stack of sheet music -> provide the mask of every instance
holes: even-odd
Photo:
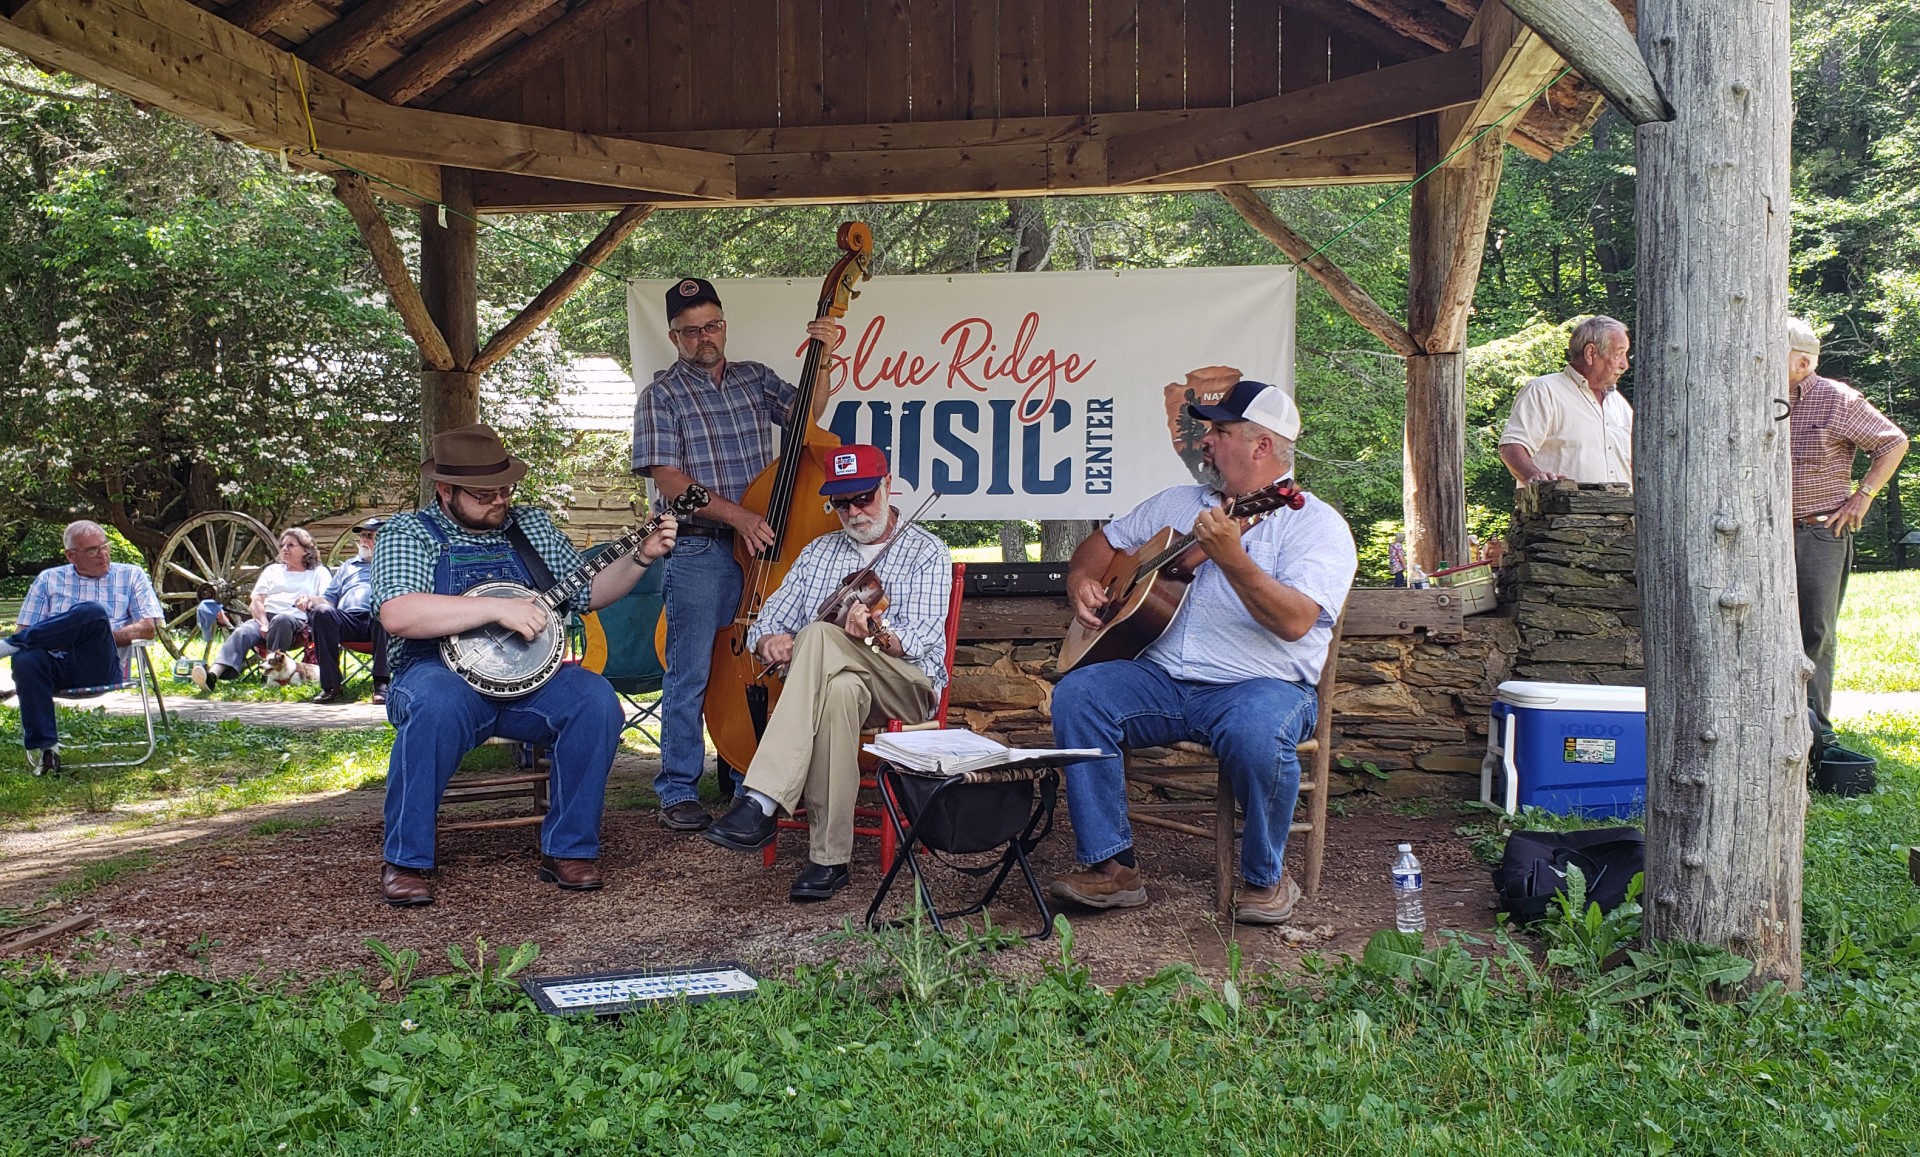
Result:
[[[941,775],[992,768],[1066,764],[1107,755],[1099,749],[1044,749],[1012,748],[963,728],[879,733],[864,749],[901,769]]]

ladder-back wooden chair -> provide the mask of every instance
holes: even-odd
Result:
[[[1242,830],[1229,778],[1217,762],[1167,766],[1143,763],[1132,750],[1124,752],[1126,781],[1148,788],[1153,798],[1128,805],[1129,821],[1215,841],[1214,877],[1216,906],[1224,919],[1231,919],[1233,882],[1236,869],[1235,842]],[[1317,897],[1324,857],[1328,791],[1332,757],[1331,722],[1338,653],[1344,629],[1344,609],[1333,625],[1327,656],[1316,689],[1318,714],[1313,736],[1296,747],[1301,766],[1300,791],[1289,836],[1305,836],[1303,894],[1308,900]],[[1164,749],[1211,757],[1213,751],[1205,744],[1181,742]]]

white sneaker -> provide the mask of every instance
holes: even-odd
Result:
[[[205,692],[210,689],[210,681],[208,675],[207,667],[203,664],[195,663],[189,673],[190,680],[198,690]]]

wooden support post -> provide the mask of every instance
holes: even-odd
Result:
[[[455,361],[442,330],[411,278],[404,257],[363,178],[355,174],[342,171],[333,174],[335,195],[350,212],[398,313],[421,354],[423,367],[430,370],[449,370],[455,368]]]
[[[654,212],[653,206],[629,206],[617,214],[568,266],[521,311],[495,334],[469,366],[472,373],[480,375],[508,354],[568,299],[571,295],[618,246]]]
[[[1647,679],[1648,769],[1646,928],[1649,937],[1721,945],[1755,963],[1754,981],[1801,986],[1802,873],[1808,751],[1807,678],[1797,619],[1788,435],[1773,399],[1785,393],[1791,79],[1788,6],[1739,0],[1639,0],[1638,38],[1676,117],[1637,129],[1638,303],[1635,488]]]
[[[1505,0],[1507,8],[1535,31],[1596,88],[1600,90],[1636,125],[1672,120],[1674,113],[1621,15],[1610,0]]]
[[[1464,364],[1466,321],[1484,250],[1486,229],[1501,170],[1501,142],[1491,134],[1414,188],[1411,204],[1408,327],[1421,352],[1408,359],[1404,465],[1404,504],[1411,560],[1429,573],[1441,564],[1460,565],[1466,562]],[[1417,167],[1423,170],[1439,161],[1437,118],[1424,117],[1416,132]]]
[[[422,374],[422,437],[423,459],[435,433],[479,422],[478,375],[470,370],[477,353],[477,227],[474,215],[470,171],[443,167],[441,175],[443,195],[447,208],[443,227],[437,207],[429,206],[421,209],[421,295],[445,339],[452,361],[445,369],[430,368]]]

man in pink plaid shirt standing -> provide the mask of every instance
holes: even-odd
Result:
[[[1805,653],[1816,667],[1807,691],[1816,750],[1834,742],[1830,712],[1833,669],[1837,646],[1837,620],[1853,557],[1853,540],[1872,502],[1895,473],[1908,448],[1908,437],[1856,389],[1815,373],[1822,344],[1806,321],[1789,317],[1788,398],[1790,413],[1794,538],[1800,618]],[[1855,454],[1864,452],[1872,459],[1857,487],[1851,482]]]

